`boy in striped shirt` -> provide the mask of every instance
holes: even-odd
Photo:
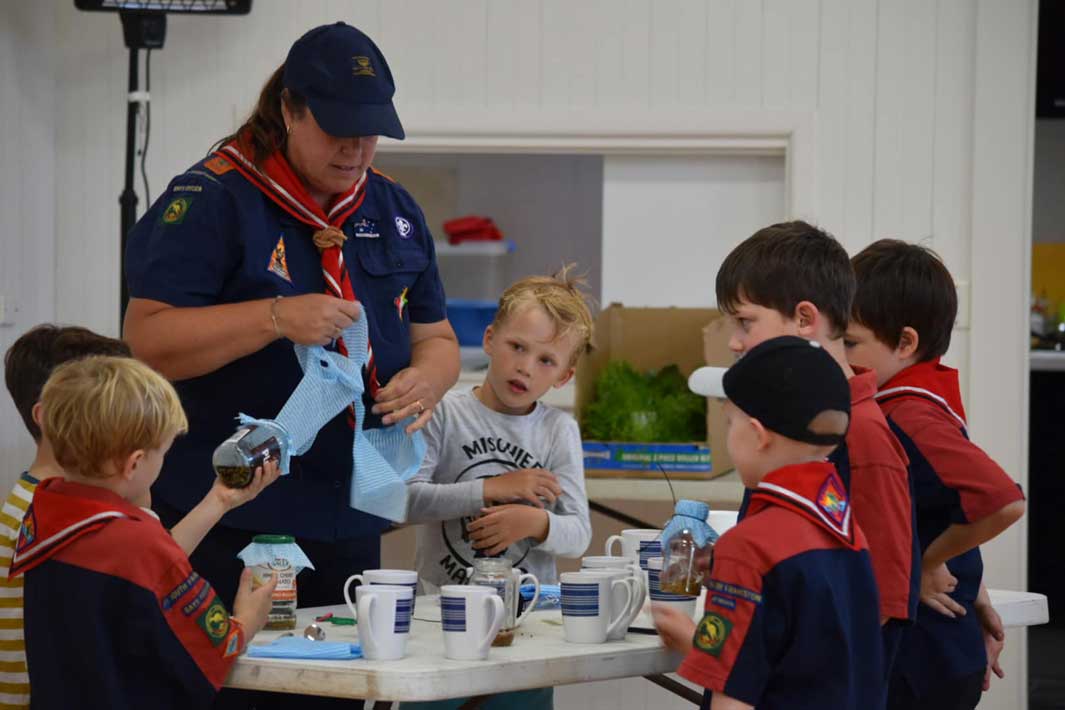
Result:
[[[19,414],[37,445],[36,455],[28,470],[22,473],[0,510],[0,710],[30,707],[30,689],[23,629],[23,578],[8,579],[8,573],[23,517],[40,480],[63,475],[63,471],[54,458],[50,444],[42,435],[38,422],[39,410],[38,401],[43,387],[54,368],[68,361],[95,355],[131,356],[130,350],[124,342],[97,334],[85,328],[43,324],[32,329],[15,341],[5,355],[5,382]]]

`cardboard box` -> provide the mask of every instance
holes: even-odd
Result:
[[[612,304],[598,314],[595,326],[596,351],[582,359],[578,364],[576,377],[575,415],[580,422],[584,409],[594,400],[596,380],[601,369],[611,360],[626,360],[639,370],[655,370],[674,363],[685,376],[706,363],[728,366],[733,359],[727,348],[728,336],[724,317],[715,309],[662,308],[627,308],[620,304]],[[728,472],[732,467],[725,446],[725,425],[721,404],[710,400],[707,406],[708,441],[645,444],[629,442],[586,442],[585,469],[588,476],[661,478],[656,463],[678,478],[708,479]]]

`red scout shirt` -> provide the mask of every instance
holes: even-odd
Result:
[[[25,574],[26,649],[35,708],[107,707],[191,708],[209,705],[245,644],[243,628],[230,615],[208,582],[193,571],[187,556],[155,517],[105,489],[50,478],[39,485],[22,524],[10,575]]]
[[[854,523],[844,485],[831,464],[822,462],[788,466],[768,474],[753,491],[747,516],[716,543],[704,615],[696,630],[692,650],[678,671],[681,676],[715,692],[719,692],[759,708],[859,710],[880,706],[884,697],[882,643],[875,582],[864,535]]]
[[[938,359],[908,367],[883,385],[876,398],[908,456],[917,521],[916,531],[922,552],[951,525],[976,522],[1024,497],[1020,487],[981,449],[969,440],[957,370],[941,365]],[[976,673],[986,666],[986,656],[979,621],[972,607],[981,583],[983,567],[979,547],[946,561],[948,569],[959,580],[956,590],[949,595],[966,609],[967,614],[955,619],[939,614],[925,605],[919,605],[916,623],[908,633],[899,654],[895,669],[920,696],[940,681]]]
[[[876,372],[855,366],[855,376],[849,380],[851,392],[851,420],[845,443],[846,453],[845,459],[850,471],[850,492],[855,517],[867,539],[880,597],[880,617],[907,620],[915,618],[920,586],[919,548],[915,551],[914,517],[906,453],[890,429],[883,413],[874,398],[877,391]]]

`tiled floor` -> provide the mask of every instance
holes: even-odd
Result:
[[[1029,710],[1065,710],[1065,626],[1035,626],[1029,628],[1028,635],[1029,675]]]

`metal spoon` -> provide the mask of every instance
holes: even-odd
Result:
[[[324,629],[316,623],[312,623],[303,630],[302,634],[303,638],[314,641],[324,641],[326,637],[326,633]],[[296,635],[292,632],[285,632],[279,636],[279,638],[292,637]]]

